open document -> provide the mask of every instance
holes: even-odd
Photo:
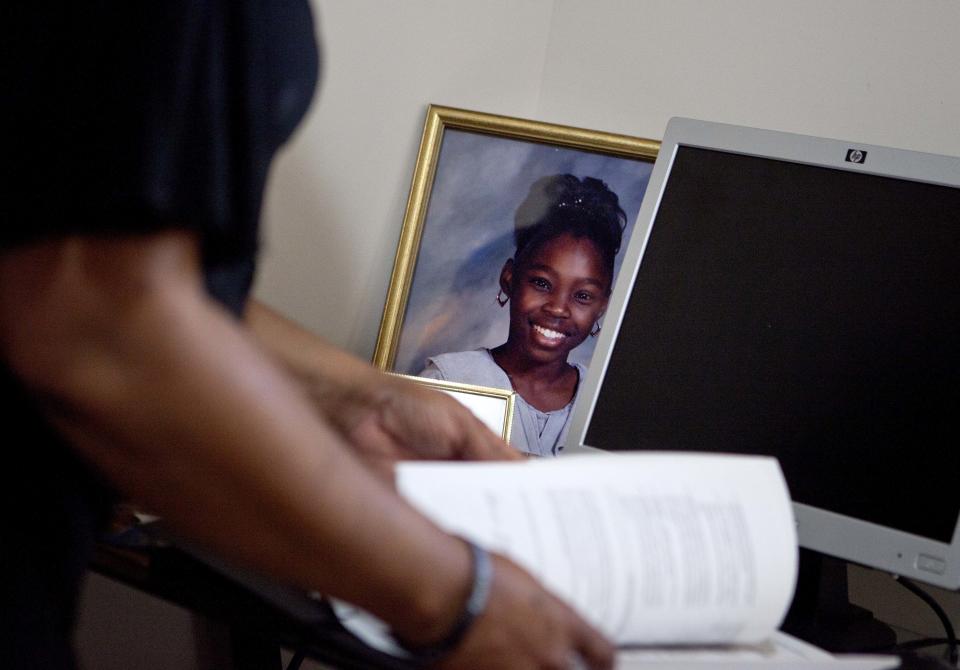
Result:
[[[545,583],[626,650],[619,659],[622,667],[682,667],[673,662],[717,664],[716,653],[735,663],[733,653],[772,665],[804,660],[834,663],[835,659],[807,645],[808,654],[790,653],[781,647],[788,638],[775,633],[791,601],[797,574],[797,543],[790,499],[778,462],[768,457],[706,454],[644,452],[600,457],[588,455],[515,463],[405,463],[398,466],[397,485],[402,495],[440,526],[510,557]],[[896,667],[897,660],[859,657],[857,664],[842,667],[877,668]],[[690,645],[702,647],[691,657]]]
[[[614,640],[623,644],[733,643],[763,641],[777,628],[791,601],[797,573],[797,544],[790,500],[777,462],[771,458],[719,455],[644,453],[609,457],[581,456],[522,463],[444,463],[400,465],[397,488],[412,504],[443,527],[505,554],[535,575]]]

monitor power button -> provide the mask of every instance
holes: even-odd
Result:
[[[945,571],[946,565],[944,560],[924,554],[919,554],[917,558],[916,567],[920,570],[937,574],[943,574]]]

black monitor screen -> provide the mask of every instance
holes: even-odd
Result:
[[[960,462],[960,189],[710,150],[682,147],[678,148],[586,436],[586,444],[610,450],[671,449],[769,454],[779,457],[794,501],[949,543],[960,511],[957,489]]]

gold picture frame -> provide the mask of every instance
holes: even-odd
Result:
[[[440,238],[446,234],[434,220],[433,210],[439,182],[462,182],[469,196],[458,206],[462,212],[477,215],[467,200],[476,201],[472,192],[489,188],[488,201],[498,208],[515,208],[519,201],[515,192],[511,201],[505,194],[501,203],[497,184],[506,184],[517,192],[528,187],[535,168],[518,166],[516,184],[506,182],[501,169],[505,163],[539,160],[563,166],[578,164],[606,166],[612,171],[620,167],[626,175],[637,165],[637,180],[647,179],[660,146],[660,141],[434,105],[429,105],[372,363],[382,370],[414,375],[418,372],[422,352],[433,355],[427,343],[420,347],[419,330],[434,333],[442,328],[436,325],[420,326],[411,335],[404,331],[410,316],[407,312],[417,300],[433,309],[441,309],[438,302],[416,295],[424,249],[420,248],[429,237]],[[627,211],[628,225],[632,226],[643,195],[629,186],[632,211]],[[512,226],[512,218],[501,212],[490,217],[502,225]],[[450,155],[447,144],[455,140],[452,145],[473,147]],[[432,278],[423,278],[422,285],[443,285],[446,280],[434,282]],[[461,349],[476,346],[472,338],[466,338]],[[499,267],[489,275],[490,286],[494,286]],[[488,303],[495,309],[493,299],[497,288],[491,288]],[[476,318],[476,309],[463,306],[471,318]],[[464,254],[471,252],[472,237],[465,245]],[[402,354],[401,366],[397,364],[398,351]],[[449,254],[441,254],[446,264]],[[445,198],[443,207],[449,206]]]
[[[506,442],[510,441],[515,398],[515,391],[455,382],[391,373],[395,375],[450,395],[467,407],[483,423]]]

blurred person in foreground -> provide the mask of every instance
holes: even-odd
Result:
[[[579,655],[590,667],[607,667],[613,656],[607,641],[514,564],[496,555],[484,609],[462,626],[467,599],[477,591],[478,550],[438,529],[403,502],[392,489],[392,465],[400,458],[511,458],[515,455],[454,401],[380,373],[248,298],[254,270],[262,193],[271,159],[302,118],[314,91],[318,62],[310,9],[304,1],[229,2],[15,4],[4,23],[8,127],[5,211],[0,259],[0,381],[6,430],[18,436],[0,476],[4,495],[0,653],[6,668],[73,668],[71,642],[78,590],[96,535],[117,498],[131,499],[164,516],[173,528],[226,557],[284,581],[354,602],[385,620],[401,642],[419,656],[440,658],[440,667],[558,668]]]

